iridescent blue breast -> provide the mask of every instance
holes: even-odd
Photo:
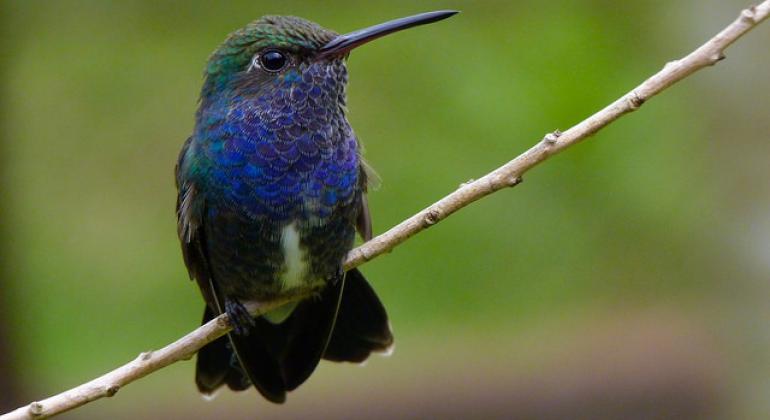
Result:
[[[212,103],[200,112],[191,151],[206,188],[207,202],[215,203],[214,208],[237,209],[256,221],[266,219],[278,223],[297,219],[313,225],[321,224],[336,207],[348,205],[353,201],[358,181],[359,161],[357,142],[344,114],[344,64],[341,70],[328,66],[301,66],[269,82],[273,86],[243,86],[226,97],[214,98]]]

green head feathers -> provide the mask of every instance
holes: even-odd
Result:
[[[343,35],[339,35],[312,22],[293,16],[265,16],[230,34],[221,46],[210,56],[205,72],[208,88],[204,87],[204,94],[211,92],[210,88],[217,89],[224,88],[227,82],[234,75],[248,70],[251,62],[260,54],[271,49],[278,50],[303,58],[336,59],[346,56],[350,50],[380,37],[405,29],[442,20],[458,12],[447,10],[426,13],[394,20]]]
[[[230,34],[220,47],[210,56],[205,72],[207,77],[215,77],[243,71],[247,68],[253,57],[262,50],[273,48],[299,54],[304,53],[309,54],[317,50],[339,35],[334,32],[326,29],[314,23],[298,17],[290,16],[265,16]]]

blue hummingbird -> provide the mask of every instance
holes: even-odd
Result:
[[[358,269],[342,272],[345,256],[353,246],[356,230],[365,241],[373,236],[366,196],[369,171],[362,159],[360,145],[346,117],[347,58],[351,49],[392,32],[448,18],[457,11],[437,11],[395,20],[341,36],[301,18],[286,16],[265,16],[230,34],[208,59],[193,133],[182,147],[176,168],[178,231],[185,263],[191,278],[196,280],[205,301],[204,323],[222,313],[228,313],[234,331],[202,348],[197,355],[195,380],[200,393],[211,394],[224,384],[235,391],[254,387],[269,401],[280,403],[310,376],[321,358],[339,362],[362,362],[373,352],[388,352],[394,341],[384,306]],[[243,305],[269,302],[295,295],[312,295],[300,301],[286,304],[260,317],[252,317]]]

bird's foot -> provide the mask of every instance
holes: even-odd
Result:
[[[228,299],[225,300],[225,311],[227,314],[235,334],[247,336],[249,334],[250,330],[255,324],[255,319],[241,303],[235,299]]]
[[[330,286],[334,286],[338,284],[338,282],[342,281],[345,275],[345,272],[343,268],[339,267],[335,273],[329,278],[328,283]]]

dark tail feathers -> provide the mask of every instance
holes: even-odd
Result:
[[[323,358],[330,361],[341,362],[345,361],[359,363],[367,359],[371,352],[387,352],[393,344],[393,338],[386,311],[376,294],[361,273],[356,268],[347,272],[344,293],[338,312],[337,320]]]
[[[287,392],[295,389],[305,381],[315,369],[321,357],[334,361],[362,362],[373,352],[385,351],[394,343],[385,310],[375,293],[358,270],[354,269],[348,272],[344,280],[326,288],[319,297],[301,302],[288,319],[277,326],[261,318],[256,319],[256,325],[247,336],[232,334],[213,341],[199,351],[196,366],[196,383],[201,393],[211,394],[223,384],[234,390],[245,390],[253,383],[262,395],[272,402],[281,403],[285,401]],[[204,313],[203,323],[213,318],[213,312],[207,307]]]

